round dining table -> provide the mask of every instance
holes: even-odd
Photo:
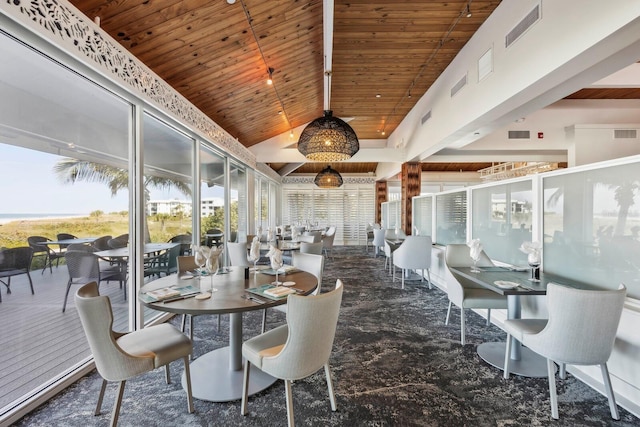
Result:
[[[193,397],[206,401],[219,402],[238,400],[242,397],[243,366],[242,349],[242,317],[244,312],[260,310],[286,304],[286,298],[275,300],[248,292],[247,289],[259,287],[274,282],[274,276],[255,271],[250,273],[243,267],[225,267],[220,274],[199,278],[189,274],[180,276],[176,274],[169,275],[149,283],[141,288],[139,298],[144,305],[155,310],[178,314],[203,315],[230,314],[229,327],[229,345],[212,351],[198,357],[190,364]],[[211,285],[215,290],[209,299],[199,299],[192,297],[166,302],[147,302],[143,295],[149,291],[168,287],[199,286],[199,280],[206,291]],[[285,275],[280,274],[279,279],[295,283],[292,287],[298,294],[307,295],[317,288],[317,278],[312,274],[295,269]],[[267,388],[274,383],[277,379],[252,366],[249,388],[249,394],[255,394]],[[185,388],[185,378],[183,373],[182,383]]]

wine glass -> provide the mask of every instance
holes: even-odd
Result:
[[[198,269],[199,274],[198,275],[199,286],[201,287],[201,278],[203,274],[203,268],[205,265],[207,261],[207,259],[204,248],[201,246],[194,248],[194,261],[199,268]]]
[[[272,259],[271,262],[271,266],[275,271],[275,282],[271,283],[274,285],[279,286],[283,282],[279,282],[278,278],[279,270],[284,264],[283,260],[276,260]]]
[[[210,291],[215,293],[218,289],[213,287],[213,276],[218,274],[219,270],[219,267],[218,256],[209,256],[206,260],[206,267],[208,272],[210,276]]]
[[[527,259],[528,263],[531,268],[531,278],[528,280],[535,282],[540,282],[539,275],[539,267],[541,263],[540,255],[538,251],[529,253]]]
[[[474,273],[478,273],[482,271],[477,267],[477,263],[479,262],[481,255],[481,251],[480,249],[476,250],[472,249],[470,252],[470,257],[471,257],[473,261],[473,265],[470,270],[470,271]]]

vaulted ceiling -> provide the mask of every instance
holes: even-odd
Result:
[[[296,144],[301,127],[322,114],[324,101],[323,0],[69,0],[82,12],[99,23],[102,28],[191,102],[247,148],[277,136],[292,133],[291,144]],[[336,116],[348,120],[362,142],[382,144],[498,5],[501,0],[335,0],[332,28],[333,42],[330,107]],[[571,96],[578,99],[638,97],[638,90],[610,92],[586,89]],[[422,170],[476,170],[491,163],[426,163]],[[364,173],[376,171],[377,162],[332,164],[341,173]],[[325,165],[308,163],[296,171],[313,174]],[[269,163],[276,172],[286,167],[286,163]],[[266,84],[271,68],[273,85]]]
[[[94,21],[97,17],[103,29],[218,124],[247,147],[295,129],[322,115],[324,98],[323,0],[240,0],[230,3],[225,0],[108,1],[104,0],[71,0],[72,4]],[[501,1],[435,0],[336,0],[333,25],[333,45],[330,107],[336,116],[347,119],[361,140],[385,140]],[[335,168],[369,172],[375,170],[376,162]],[[273,85],[266,85],[269,67],[273,69]],[[309,164],[306,169],[314,170],[321,166]],[[294,133],[293,144],[299,135]],[[274,169],[283,165],[271,164]]]

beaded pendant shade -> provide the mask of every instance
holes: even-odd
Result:
[[[342,161],[350,158],[359,151],[359,141],[354,131],[347,123],[340,119],[332,116],[332,110],[324,110],[324,116],[316,119],[307,125],[301,134],[298,143],[298,149],[308,160],[324,162],[335,161]]]
[[[329,165],[324,169],[318,173],[314,180],[315,185],[321,188],[337,188],[343,185],[343,179],[339,173]]]

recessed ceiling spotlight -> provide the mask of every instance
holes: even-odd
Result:
[[[227,3],[229,4],[233,4],[237,1],[235,0],[227,0]]]
[[[268,70],[268,76],[267,83],[268,85],[272,85],[273,83],[273,73],[275,70],[271,67],[269,67]]]
[[[519,118],[514,121],[517,123],[521,123],[525,121],[525,118],[523,117],[521,118]]]
[[[377,98],[381,98],[381,93],[380,95],[379,93],[374,96]]]

